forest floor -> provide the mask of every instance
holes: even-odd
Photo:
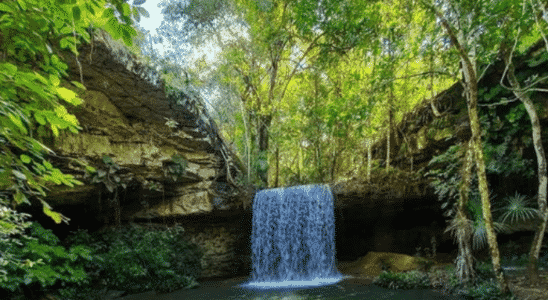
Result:
[[[546,269],[539,271],[540,277],[540,281],[539,285],[535,287],[531,287],[527,284],[526,279],[526,269],[517,271],[507,272],[509,285],[517,299],[522,300],[544,300],[548,299],[548,270]]]

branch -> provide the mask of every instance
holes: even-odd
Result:
[[[467,53],[464,48],[459,41],[447,20],[440,12],[436,10],[436,8],[431,5],[425,3],[425,1],[422,1],[423,5],[424,5],[434,13],[440,20],[451,40],[451,41],[459,53],[461,57],[465,64],[472,66],[472,63],[469,58]]]
[[[280,97],[282,100],[284,96],[290,81],[296,72],[299,66],[304,59],[307,55],[316,45],[316,43],[319,39],[321,37],[325,34],[323,33],[319,35],[313,40],[305,51],[300,59],[293,69],[292,73],[289,75],[285,84],[284,88]]]
[[[441,75],[445,75],[453,78],[457,77],[453,74],[448,72],[438,71],[427,71],[429,72],[425,72],[414,74],[409,75],[405,76],[397,77],[391,80],[407,79],[411,78],[416,77],[426,76],[436,74]]]

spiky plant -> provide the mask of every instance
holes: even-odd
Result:
[[[483,212],[480,200],[476,197],[473,197],[468,204],[469,211],[473,222],[472,237],[472,244],[474,249],[481,249],[487,245],[487,236],[486,231],[485,222],[483,218]],[[496,232],[502,232],[508,230],[509,228],[508,224],[497,222],[493,222],[493,225]]]
[[[530,202],[525,195],[522,195],[516,192],[513,196],[509,196],[505,198],[505,205],[499,209],[502,213],[499,219],[502,222],[508,224],[512,224],[519,221],[525,221],[529,220],[534,219],[540,215],[538,209],[530,207]]]

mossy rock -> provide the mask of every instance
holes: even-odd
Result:
[[[377,277],[383,270],[388,270],[394,272],[402,272],[420,269],[426,259],[423,258],[415,257],[403,254],[384,252],[368,252],[366,256],[360,258],[356,261],[350,264],[349,268],[351,273],[357,274],[368,277]]]

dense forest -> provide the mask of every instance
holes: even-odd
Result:
[[[38,198],[46,214],[58,223],[69,221],[42,199],[47,193],[47,184],[77,185],[82,183],[53,166],[46,158],[53,152],[37,140],[34,131],[41,126],[57,136],[62,129],[77,133],[80,129],[77,119],[61,104],[78,105],[83,101],[74,92],[60,86],[60,81],[67,76],[66,54],[78,58],[78,45],[90,42],[90,34],[96,27],[105,30],[115,39],[121,39],[130,50],[156,68],[170,87],[202,94],[223,135],[243,161],[245,172],[235,179],[239,185],[252,185],[262,188],[311,183],[330,183],[356,178],[366,181],[376,172],[394,172],[392,160],[409,145],[395,149],[394,144],[396,125],[419,106],[430,105],[436,117],[442,116],[433,100],[442,92],[456,84],[463,86],[471,135],[457,146],[436,157],[434,163],[459,161],[453,175],[439,170],[436,183],[439,194],[453,199],[454,219],[450,227],[458,238],[461,280],[470,280],[474,275],[470,253],[472,226],[469,214],[469,198],[477,197],[479,216],[493,260],[493,269],[503,294],[509,289],[500,265],[487,178],[487,174],[511,172],[532,178],[538,175],[537,207],[531,208],[516,200],[504,219],[542,216],[528,259],[531,284],[538,282],[538,261],[548,217],[546,201],[546,163],[538,116],[546,112],[534,99],[546,92],[547,71],[531,72],[517,71],[516,60],[533,68],[548,61],[548,6],[540,0],[459,0],[445,1],[411,0],[370,1],[356,0],[170,0],[159,3],[164,19],[156,34],[139,27],[139,21],[150,16],[142,6],[144,0],[59,1],[6,0],[0,2],[0,74],[2,85],[0,92],[0,237],[3,243],[0,261],[0,288],[12,291],[34,282],[45,288],[59,282],[82,284],[87,280],[83,267],[58,266],[38,272],[32,267],[40,260],[53,256],[65,261],[89,260],[90,254],[83,248],[55,248],[55,239],[33,243],[36,253],[51,253],[24,259],[15,245],[32,225],[17,207]],[[487,90],[477,85],[495,65],[503,67],[503,76],[496,88]],[[523,146],[534,146],[536,161],[524,159],[509,143],[518,136]],[[196,50],[216,49],[217,57],[214,63],[206,63],[205,58],[189,59]],[[491,118],[496,108],[516,102],[505,120]],[[382,140],[385,157],[373,159],[371,149]],[[161,53],[155,45],[169,45]],[[80,82],[72,81],[74,85],[84,89]]]

